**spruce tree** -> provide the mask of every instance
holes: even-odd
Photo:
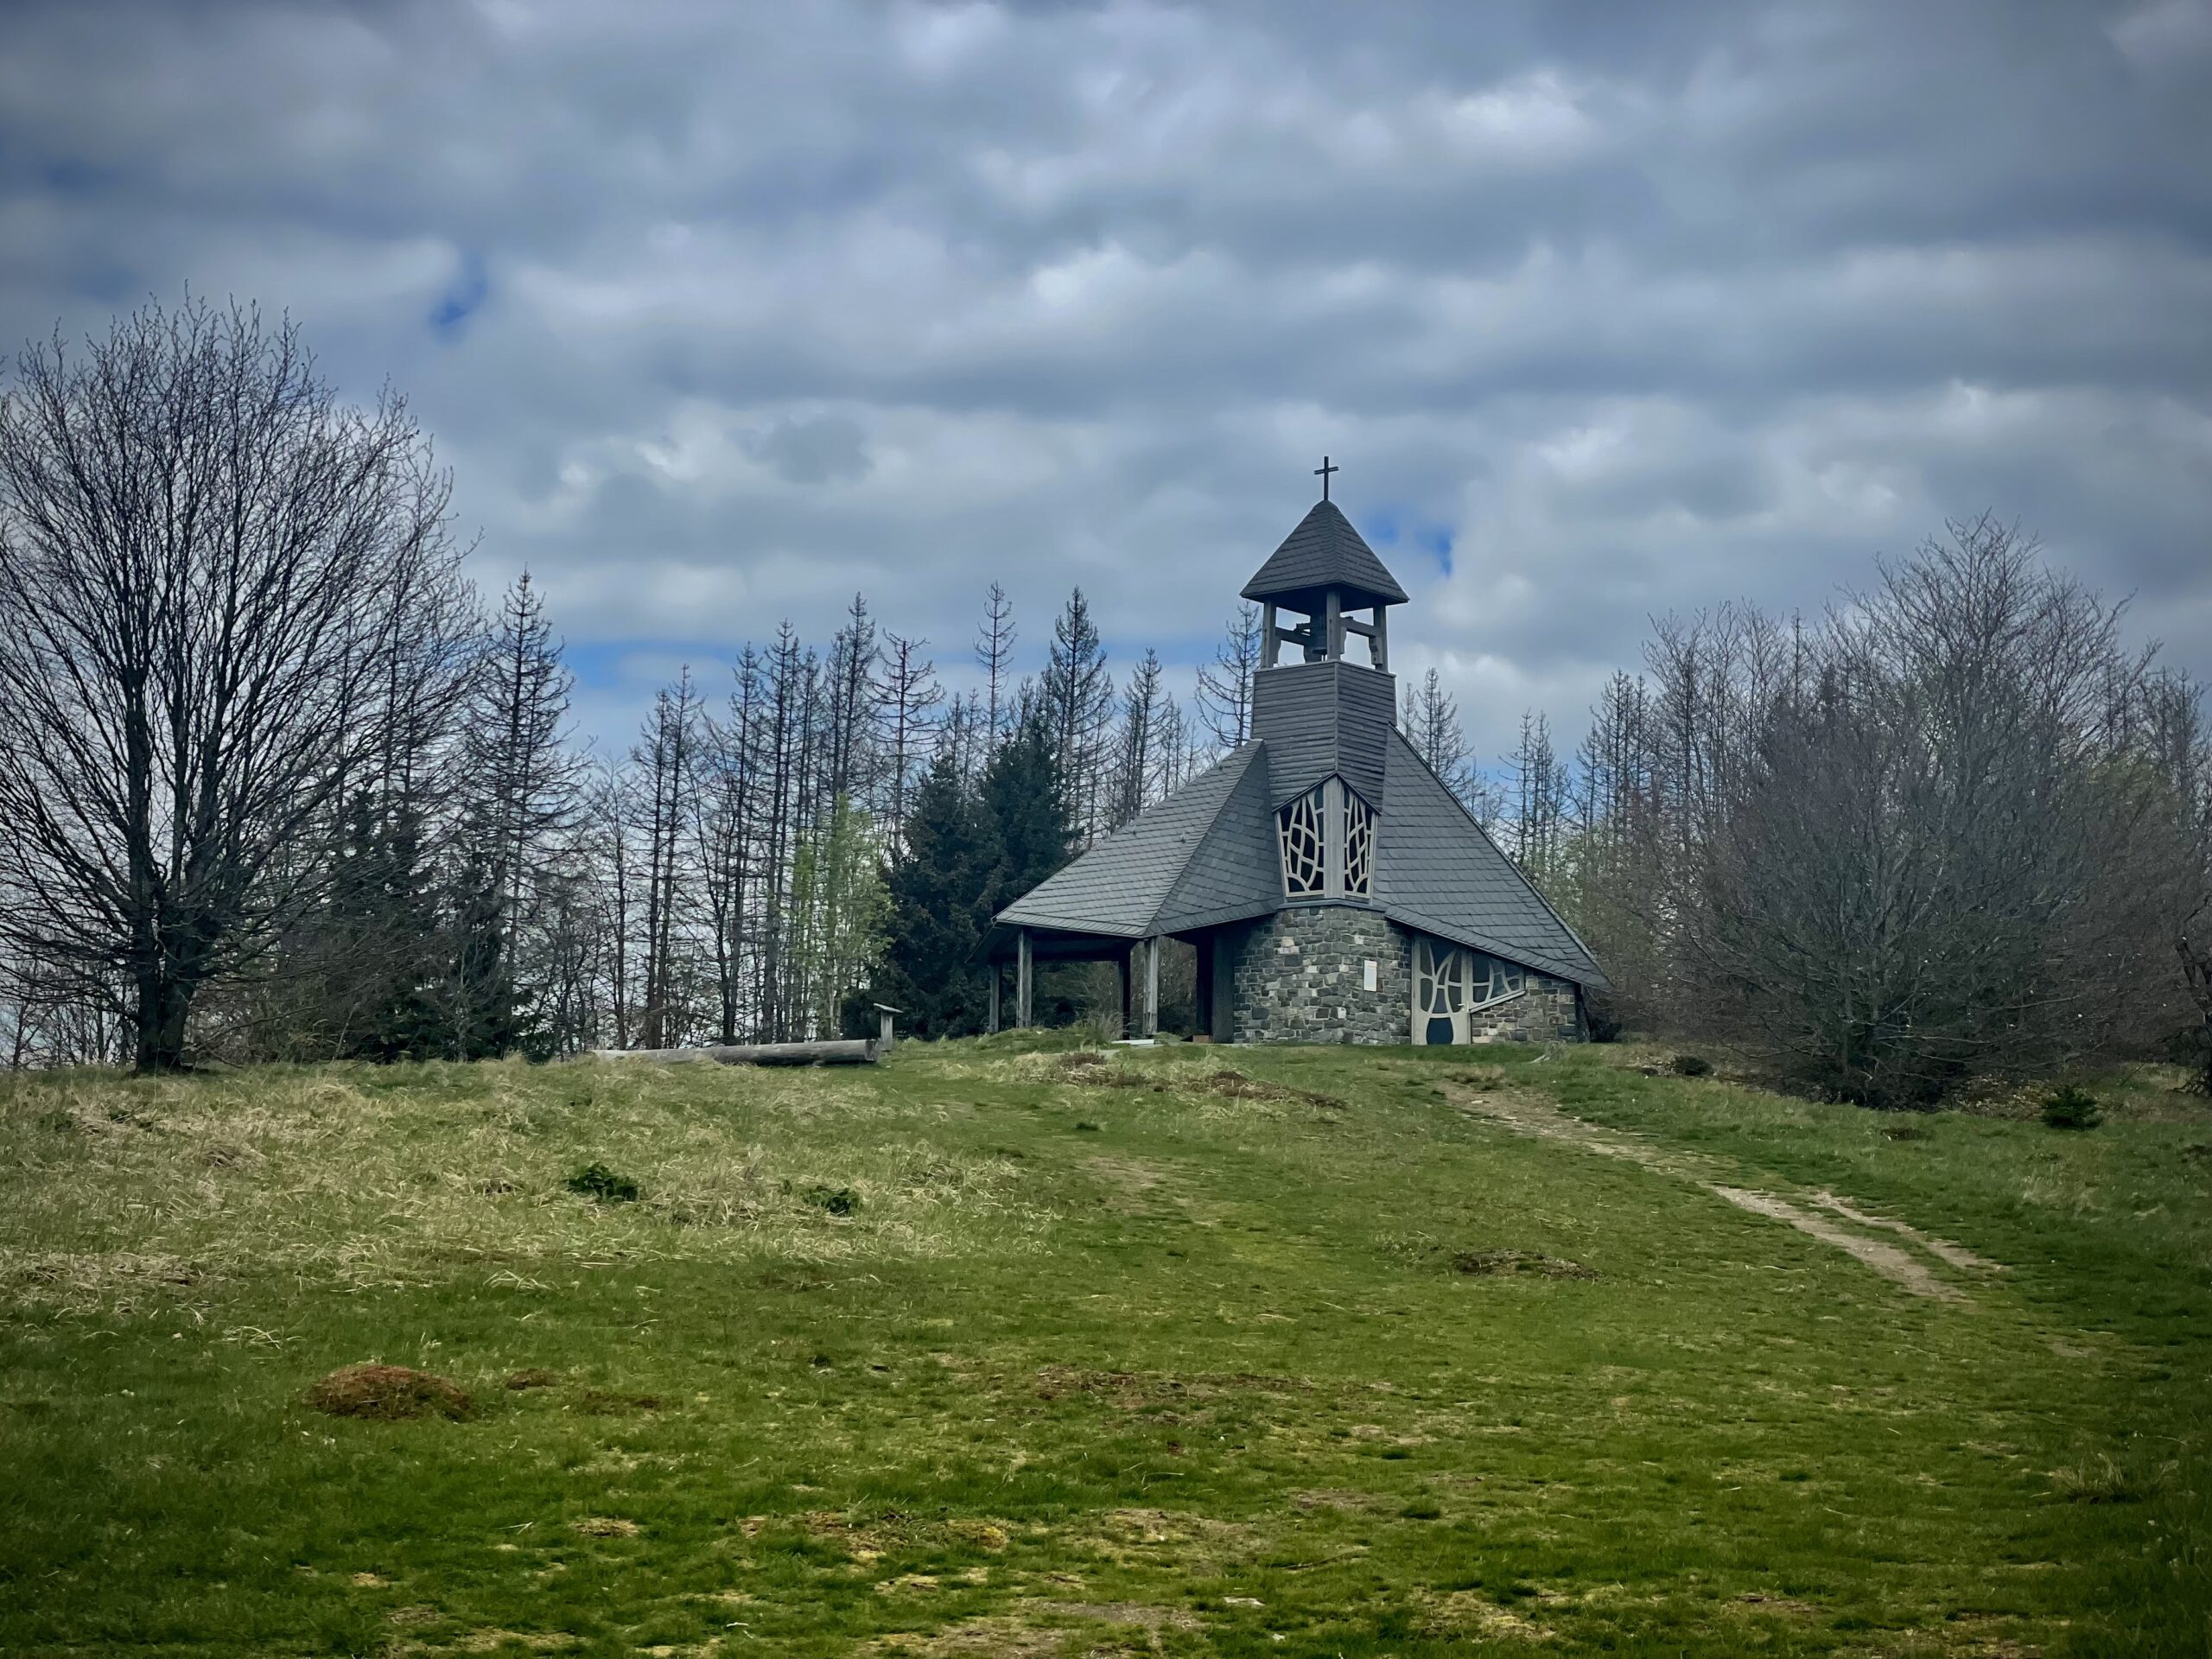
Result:
[[[968,1034],[982,1030],[987,1009],[985,972],[969,957],[988,923],[999,849],[991,825],[961,774],[958,756],[949,747],[940,751],[912,794],[908,811],[906,855],[891,873],[889,940],[877,987],[878,999],[902,1009],[906,1029],[925,1039]]]
[[[1072,857],[1077,839],[1050,705],[1033,697],[1018,709],[1014,731],[987,766],[982,786],[982,809],[998,847],[989,903],[994,912],[1057,872]]]

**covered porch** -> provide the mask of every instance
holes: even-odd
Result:
[[[1036,1026],[1036,987],[1038,969],[1046,964],[1105,961],[1116,967],[1123,1033],[1132,1039],[1155,1039],[1160,1033],[1161,957],[1164,942],[1172,938],[1188,944],[1197,951],[1196,1028],[1221,1041],[1216,1014],[1215,928],[1185,934],[1128,935],[1000,923],[987,936],[981,953],[988,967],[988,1031]]]

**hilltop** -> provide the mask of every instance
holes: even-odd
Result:
[[[276,1068],[151,1082],[74,1071],[0,1084],[10,1198],[0,1211],[0,1411],[16,1500],[0,1513],[0,1649],[11,1651],[1424,1655],[1468,1652],[2202,1653],[2208,1634],[2207,1374],[2212,1344],[2212,1115],[2151,1070],[2097,1080],[2107,1122],[2065,1134],[2019,1109],[1908,1116],[1788,1101],[1637,1049],[1081,1051],[1024,1034],[902,1050],[881,1067],[798,1073],[613,1063]],[[365,1361],[420,1369],[461,1390],[467,1407],[397,1423],[331,1415],[308,1402],[319,1378]]]

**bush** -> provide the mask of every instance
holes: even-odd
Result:
[[[567,1180],[567,1188],[571,1192],[600,1202],[631,1202],[639,1199],[639,1189],[634,1179],[615,1173],[601,1163],[594,1162]]]
[[[1713,1070],[1710,1061],[1701,1056],[1692,1054],[1681,1054],[1675,1056],[1671,1063],[1673,1071],[1678,1075],[1688,1077],[1697,1077],[1709,1075]]]
[[[2048,1097],[2044,1103],[2041,1115],[2044,1122],[2053,1129],[2083,1130],[2095,1128],[2101,1121],[2101,1110],[2096,1097],[2074,1085],[2067,1085]]]

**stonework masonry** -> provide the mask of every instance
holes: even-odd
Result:
[[[1506,1041],[1583,1041],[1588,1036],[1574,984],[1530,970],[1526,971],[1524,994],[1476,1014],[1471,1019],[1471,1039],[1476,1043]]]
[[[1225,930],[1217,947],[1229,954],[1226,990],[1230,1001],[1228,1035],[1238,1043],[1342,1043],[1398,1046],[1411,1041],[1410,935],[1374,910],[1357,906],[1301,905],[1287,907],[1247,928]],[[1477,1016],[1472,1034],[1476,1042],[1580,1040],[1585,1036],[1575,986],[1530,970],[1525,993]],[[1365,987],[1369,963],[1376,964],[1376,988]]]
[[[1375,910],[1356,906],[1324,905],[1288,906],[1257,924],[1243,935],[1233,969],[1233,1034],[1236,1042],[1402,1044],[1409,1039],[1408,938]],[[1376,963],[1376,988],[1365,988],[1366,963]]]

